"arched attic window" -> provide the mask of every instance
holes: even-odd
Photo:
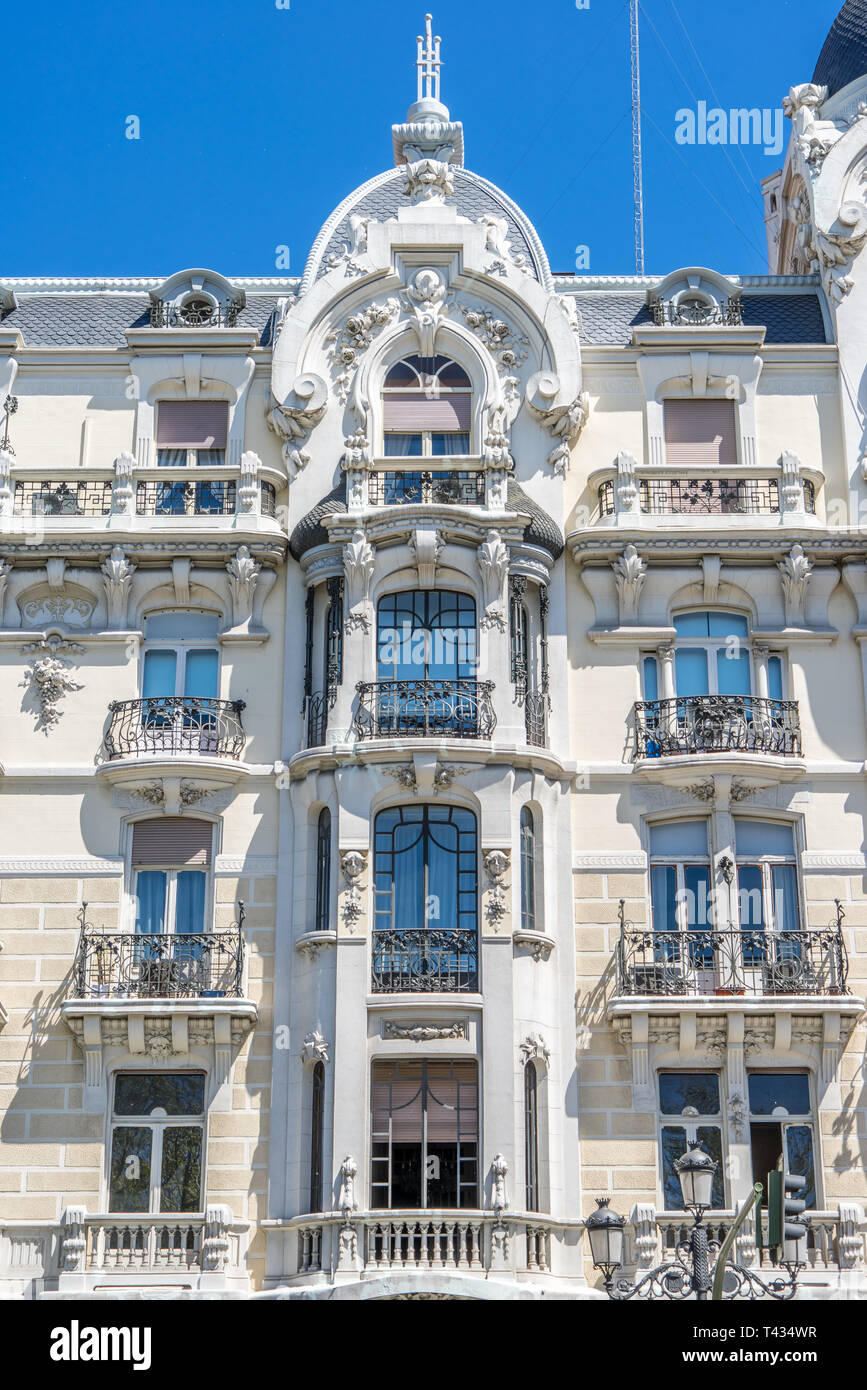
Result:
[[[465,370],[451,359],[440,355],[430,359],[411,355],[394,364],[386,375],[383,387],[383,452],[386,457],[416,458],[423,457],[438,458],[469,454],[471,444],[472,384]]]

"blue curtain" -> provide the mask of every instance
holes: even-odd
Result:
[[[429,926],[453,929],[459,925],[457,893],[458,885],[458,831],[454,824],[432,822],[429,827],[427,893],[434,896],[438,916],[430,920]]]
[[[204,915],[206,876],[203,871],[184,870],[178,872],[175,929],[177,933],[202,933],[204,929]]]
[[[174,650],[150,650],[145,653],[143,681],[143,698],[171,697],[175,695],[177,656]]]
[[[167,875],[164,871],[152,870],[139,870],[137,874],[136,887],[136,912],[135,931],[141,934],[159,934],[165,930],[165,908]]]
[[[214,650],[192,650],[187,652],[184,695],[193,698],[218,698],[218,652]]]
[[[682,649],[675,652],[675,669],[676,693],[679,698],[709,695],[709,687],[707,663],[707,652],[702,649]]]
[[[425,927],[424,912],[424,858],[423,827],[420,818],[410,823],[397,825],[394,831],[393,883],[394,887],[394,926],[401,929],[419,929]]]
[[[741,649],[737,655],[730,655],[728,649],[718,649],[717,654],[718,693],[722,695],[737,696],[749,696],[751,692],[751,675],[749,654]]]

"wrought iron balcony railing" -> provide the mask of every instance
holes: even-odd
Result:
[[[111,722],[105,737],[105,748],[109,761],[136,756],[190,754],[206,757],[221,757],[237,760],[244,748],[245,738],[241,717],[246,702],[182,696],[166,697],[161,696],[110,703]]]
[[[359,683],[356,687],[359,699],[353,722],[354,733],[359,740],[391,737],[410,738],[443,737],[461,739],[489,739],[497,723],[492,701],[493,683],[460,678],[445,680],[432,679]]]
[[[236,510],[236,481],[229,479],[201,479],[197,477],[194,481],[183,479],[138,481],[136,485],[136,511],[139,516],[169,516],[234,515]]]
[[[641,479],[639,486],[639,505],[642,515],[780,515],[779,483],[776,479],[762,478],[719,479],[715,478],[684,479],[674,478]],[[602,518],[616,513],[614,480],[605,480],[598,489],[599,514]],[[815,515],[815,488],[809,480],[803,480],[805,513]]]
[[[651,306],[655,325],[660,326],[743,326],[743,310],[742,301],[738,300],[722,301],[719,305],[706,304],[696,300],[686,300],[676,303],[671,301],[657,300]]]
[[[13,510],[14,516],[38,516],[53,517],[76,516],[107,516],[111,513],[112,485],[109,481],[72,482],[53,480],[17,480],[15,484]]]
[[[237,508],[238,489],[236,478],[178,477],[176,471],[167,478],[139,479],[135,485],[135,509],[138,516],[170,517],[235,515]],[[73,517],[107,517],[112,514],[113,486],[109,480],[82,481],[49,479],[15,481],[13,505],[13,516],[56,518]],[[276,490],[271,483],[261,482],[261,515],[272,518],[276,517]]]
[[[800,756],[801,738],[798,703],[751,696],[707,695],[636,703],[634,759],[695,754],[729,752],[761,753],[779,756]]]
[[[795,995],[838,996],[847,994],[848,960],[842,932],[842,908],[838,908],[838,920],[827,928],[791,930],[776,932],[759,929],[719,930],[711,926],[681,932],[657,931],[623,921],[617,954],[618,994],[629,996],[790,996]]]
[[[434,503],[458,505],[485,505],[485,474],[479,470],[424,471],[388,470],[369,474],[368,498],[371,505],[396,505],[416,503]]]
[[[194,327],[235,327],[242,305],[234,300],[226,306],[214,304],[209,300],[201,299],[181,304],[159,301],[152,302],[150,309],[150,327],[172,327],[185,328]]]
[[[478,988],[477,938],[475,930],[462,928],[425,928],[421,929],[377,928],[373,934],[372,961],[372,992],[387,994],[415,992],[420,993],[474,993]]]
[[[235,929],[211,933],[176,933],[170,934],[106,933],[83,922],[72,975],[75,998],[84,999],[136,999],[241,998],[244,950],[243,928],[244,908],[240,905],[239,924]]]
[[[547,746],[547,732],[548,698],[547,694],[543,692],[527,692],[524,697],[524,704],[526,737],[528,745],[543,748]]]

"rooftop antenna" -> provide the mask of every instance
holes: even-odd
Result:
[[[634,229],[635,263],[636,274],[643,277],[645,273],[643,187],[641,128],[640,67],[638,0],[629,0],[631,63],[633,171]]]
[[[440,36],[432,37],[432,16],[428,13],[425,17],[425,38],[417,36],[418,101],[429,99],[439,102],[440,96],[440,75],[441,69],[440,48],[441,40]]]

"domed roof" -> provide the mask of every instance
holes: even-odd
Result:
[[[833,23],[819,57],[812,79],[815,84],[827,86],[830,97],[867,72],[867,0],[846,0]]]
[[[317,546],[327,544],[329,540],[328,532],[322,521],[326,516],[345,513],[346,509],[346,478],[344,474],[336,487],[299,520],[290,537],[290,553],[299,562],[307,552]],[[507,507],[510,511],[527,514],[531,518],[524,530],[524,542],[544,548],[556,562],[565,548],[562,533],[550,515],[527,495],[514,479],[509,479],[507,487]]]

